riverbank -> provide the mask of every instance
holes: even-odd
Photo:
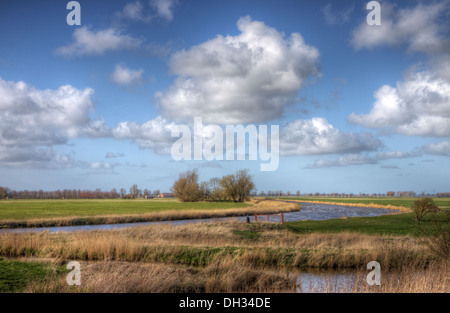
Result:
[[[338,205],[346,206],[367,207],[390,209],[399,210],[403,212],[410,212],[413,204],[415,200],[422,199],[420,198],[388,198],[384,197],[376,198],[339,198],[317,197],[292,197],[281,197],[278,199],[293,201],[315,203],[320,203]],[[450,198],[432,198],[434,202],[439,208],[444,209],[450,208]]]
[[[376,208],[394,210],[398,211],[402,213],[406,213],[411,212],[411,209],[402,205],[382,204],[378,204],[371,202],[370,203],[364,202],[351,202],[339,201],[339,202],[323,200],[316,200],[300,199],[280,198],[278,199],[289,201],[309,203],[323,204],[343,206],[356,207],[361,207]]]
[[[306,221],[290,222],[286,223],[286,227],[293,232],[298,233],[338,233],[344,231],[372,235],[381,235],[410,236],[419,237],[423,234],[422,230],[432,228],[436,222],[443,225],[448,222],[448,218],[444,212],[438,214],[425,216],[423,222],[418,226],[413,213],[392,214],[368,217],[358,217],[333,219],[320,221],[310,220]]]
[[[217,203],[182,203],[175,200],[139,201],[129,200],[121,203],[127,204],[123,214],[99,214],[102,212],[111,212],[107,205],[111,203],[118,204],[111,200],[103,200],[101,209],[97,208],[91,211],[84,209],[91,215],[81,212],[76,209],[65,208],[65,213],[72,216],[64,216],[39,218],[33,217],[23,219],[0,219],[0,229],[11,228],[31,228],[94,225],[103,225],[150,222],[213,218],[219,218],[252,215],[256,212],[260,214],[274,214],[282,212],[291,212],[298,211],[302,208],[299,204],[282,202],[271,200],[252,200],[245,203],[219,202]],[[22,210],[33,211],[32,202],[22,202],[21,205]],[[78,208],[83,202],[87,206],[92,206],[92,202],[88,201],[76,202]],[[130,214],[126,212],[142,210],[144,213],[134,214]],[[115,207],[114,212],[120,211],[120,207]],[[59,207],[63,206],[67,203],[59,202]],[[141,207],[144,202],[144,208]]]

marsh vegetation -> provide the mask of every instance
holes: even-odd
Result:
[[[165,224],[104,231],[93,231],[58,233],[0,233],[0,256],[7,262],[33,263],[52,270],[39,277],[29,276],[21,286],[11,291],[40,292],[297,292],[301,272],[329,271],[319,291],[330,292],[335,290],[334,274],[350,272],[359,274],[351,282],[340,287],[340,292],[448,292],[449,262],[447,237],[449,224],[447,212],[428,214],[423,218],[419,229],[413,212],[374,217],[345,218],[321,221],[301,221],[284,223],[246,223],[234,221],[178,225]],[[67,286],[65,272],[58,270],[70,261],[79,261],[82,268],[82,286]],[[366,264],[374,259],[382,265],[382,286],[368,286],[365,280]],[[250,208],[285,210],[288,203],[267,200],[254,202]],[[316,286],[302,286],[301,292],[316,291]],[[299,208],[293,203],[292,210]]]

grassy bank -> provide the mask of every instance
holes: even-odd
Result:
[[[290,222],[286,223],[286,227],[291,231],[297,233],[336,233],[344,231],[375,235],[418,236],[422,235],[421,229],[430,229],[435,225],[435,221],[442,224],[447,222],[447,218],[444,212],[436,215],[426,215],[419,228],[413,213],[395,214],[371,217],[358,217],[334,219],[319,221],[315,221],[311,220],[307,221]]]
[[[94,200],[67,201],[55,200],[53,201],[0,201],[4,208],[0,208],[0,217],[14,216],[13,220],[0,218],[0,228],[48,227],[59,226],[93,225],[106,224],[131,223],[187,219],[214,218],[249,215],[255,212],[265,214],[282,212],[290,212],[300,210],[300,205],[267,200],[255,200],[245,203],[224,202],[210,203],[203,202],[193,203],[184,203],[173,200]],[[47,205],[49,206],[48,213],[45,213]],[[40,217],[46,214],[46,217]]]

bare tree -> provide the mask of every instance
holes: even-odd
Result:
[[[137,198],[138,197],[140,192],[138,188],[138,185],[137,184],[133,184],[130,188],[130,194],[133,198]]]
[[[225,197],[234,201],[237,202],[238,198],[238,194],[236,178],[234,175],[228,175],[221,178],[220,184],[222,188]]]
[[[0,199],[4,199],[8,198],[9,190],[9,188],[5,187],[0,187]]]
[[[254,190],[255,186],[250,175],[248,170],[240,170],[234,175],[229,175],[223,177],[220,183],[226,195],[236,202],[243,202],[246,200],[248,200],[251,193]]]
[[[201,200],[201,192],[200,187],[198,183],[198,173],[196,169],[195,170],[186,172],[180,174],[178,180],[172,185],[171,190],[176,198],[177,197],[180,201],[185,202],[195,202]]]
[[[208,183],[210,191],[209,199],[213,201],[221,200],[225,200],[225,198],[226,198],[222,188],[221,187],[220,183],[221,179],[217,177],[213,177],[215,178],[211,178]]]

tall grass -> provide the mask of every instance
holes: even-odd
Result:
[[[339,275],[335,272],[329,271],[317,277],[313,283],[297,280],[297,273],[279,269],[264,269],[252,266],[244,265],[228,257],[216,261],[205,267],[199,268],[152,263],[107,261],[99,262],[81,262],[82,274],[81,286],[67,286],[65,276],[50,275],[46,280],[32,281],[24,292],[70,293],[74,292],[115,293],[198,293],[203,292],[214,293],[227,292],[268,293],[279,292],[360,293],[446,293],[450,292],[449,279],[450,270],[448,262],[440,263],[433,263],[426,269],[419,270],[413,266],[406,267],[401,270],[381,272],[381,286],[369,286],[366,281],[367,272],[359,271],[346,273]]]
[[[11,257],[30,257],[51,258],[71,260],[153,262],[169,264],[180,264],[190,266],[206,266],[226,257],[244,265],[269,268],[358,268],[373,260],[379,261],[384,269],[400,269],[406,266],[415,266],[423,269],[436,258],[418,239],[411,237],[372,236],[353,233],[296,235],[276,224],[247,224],[235,222],[220,222],[222,223],[187,225],[178,226],[172,225],[156,225],[117,230],[65,233],[0,233],[0,256]],[[249,233],[257,233],[259,236],[248,236]]]
[[[383,271],[381,287],[369,287],[362,276],[343,286],[345,292],[448,292],[448,280],[449,272],[448,259],[438,258],[420,238],[407,236],[381,236],[344,232],[332,234],[323,233],[295,234],[278,224],[266,223],[249,224],[227,221],[227,222],[178,225],[156,225],[117,230],[64,233],[0,233],[0,256],[8,258],[23,258],[35,260],[51,260],[59,264],[66,264],[73,259],[82,263],[82,287],[69,287],[62,276],[51,276],[47,280],[32,283],[25,289],[29,292],[296,292],[295,272],[314,269],[342,270],[357,272],[365,271],[366,264],[370,261],[378,260]],[[329,292],[335,291],[336,282],[330,277],[324,288]]]
[[[84,292],[107,293],[193,293],[206,292],[210,293],[227,292],[283,292],[295,290],[295,281],[285,273],[270,271],[262,271],[255,268],[234,263],[227,258],[214,262],[203,268],[197,268],[150,263],[134,262],[81,262],[82,276],[81,286],[68,286],[64,277],[50,277],[47,281],[30,283],[25,292],[48,292],[53,293]]]

